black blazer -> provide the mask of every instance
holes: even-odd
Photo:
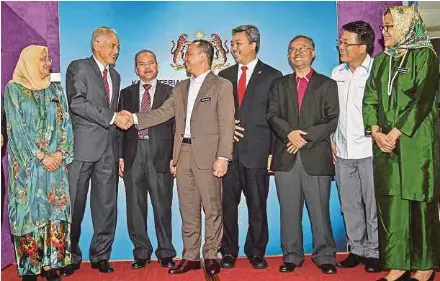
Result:
[[[336,82],[325,76],[315,72],[309,82],[303,101],[300,116],[298,112],[298,98],[295,75],[291,74],[276,80],[270,92],[269,105],[266,117],[270,125],[276,136],[274,143],[274,155],[271,170],[278,171],[289,171],[293,165],[297,154],[291,154],[287,152],[286,147],[288,140],[287,135],[292,131],[298,129],[302,130],[308,133],[304,138],[309,142],[299,151],[305,171],[310,175],[334,175],[334,167],[332,156],[330,141],[330,134],[336,130],[339,112],[338,91]]]
[[[73,127],[74,133],[74,159],[80,161],[95,162],[101,158],[105,150],[108,146],[112,146],[113,155],[116,162],[118,161],[118,130],[114,124],[110,125],[111,120],[117,110],[120,86],[120,76],[116,70],[110,65],[109,71],[112,82],[112,101],[109,106],[108,100],[101,72],[93,56],[89,58],[77,60],[70,63],[67,69],[66,76],[66,90]]]
[[[150,144],[151,152],[153,156],[153,162],[155,167],[158,172],[169,172],[169,163],[172,158],[173,148],[174,124],[174,117],[168,121],[162,124],[149,128]],[[135,125],[126,131],[122,131],[119,143],[120,147],[119,151],[120,157],[124,159],[125,169],[130,169],[134,160],[137,151],[138,131]],[[119,105],[119,110],[124,109],[131,112],[139,112],[140,99],[139,92],[140,83],[138,83],[127,87],[121,90]],[[152,109],[159,108],[168,98],[172,92],[172,87],[161,83],[157,81],[156,89],[154,95]]]
[[[241,126],[245,128],[244,137],[238,142],[234,142],[233,158],[237,159],[246,167],[252,169],[266,169],[268,156],[271,152],[272,134],[265,117],[268,104],[268,97],[270,88],[274,80],[282,76],[281,72],[266,64],[258,60],[254,70],[247,86],[246,91],[241,107],[239,107],[238,102],[237,88],[238,80],[238,63],[226,69],[221,71],[218,75],[230,81],[233,85],[233,89],[235,108],[235,119],[240,121]]]

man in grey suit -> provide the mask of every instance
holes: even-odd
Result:
[[[91,179],[91,209],[94,232],[89,251],[92,268],[99,269],[100,272],[113,272],[113,268],[108,263],[115,232],[116,220],[118,155],[117,132],[116,124],[123,124],[127,117],[117,113],[120,82],[120,76],[113,66],[118,56],[119,50],[119,41],[115,31],[107,27],[96,28],[92,35],[91,44],[93,56],[71,62],[67,69],[66,80],[66,89],[74,132],[74,160],[68,167],[72,214],[71,237],[72,264],[61,273],[67,275],[72,274],[74,270],[79,269],[82,258],[79,242],[82,222],[84,215],[90,179]]]

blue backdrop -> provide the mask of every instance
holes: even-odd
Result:
[[[59,2],[62,82],[65,83],[65,72],[69,63],[73,60],[91,56],[90,38],[94,28],[101,26],[110,26],[117,31],[121,46],[120,54],[115,67],[121,75],[123,89],[137,79],[134,70],[134,54],[141,49],[150,49],[156,53],[160,69],[158,79],[165,80],[172,84],[186,78],[184,70],[175,70],[171,67],[172,59],[171,49],[181,34],[187,33],[189,41],[203,35],[205,39],[210,39],[213,33],[218,34],[223,41],[225,49],[229,48],[232,28],[244,24],[255,24],[261,31],[261,45],[258,57],[286,74],[292,72],[287,61],[287,47],[289,40],[300,33],[315,39],[317,56],[314,65],[315,70],[326,75],[330,75],[332,68],[338,64],[338,55],[335,45],[337,37],[337,13],[336,2],[112,2]],[[122,178],[119,183],[117,230],[111,258],[121,260],[132,259],[132,245],[127,233],[125,195],[125,190]],[[281,254],[280,237],[279,207],[273,178],[271,178],[268,202],[269,241],[266,254],[272,255]],[[346,251],[345,233],[336,186],[333,183],[330,208],[332,225],[338,251]],[[180,258],[182,252],[181,223],[176,191],[174,193],[172,218],[173,234],[173,242]],[[89,206],[84,219],[80,244],[84,254],[84,260],[88,259],[88,247],[93,233]],[[247,210],[243,197],[239,214],[240,234],[240,255],[244,255],[243,248],[247,225]],[[311,252],[312,248],[311,228],[306,209],[303,217],[304,245],[306,252]],[[150,203],[149,207],[148,232],[155,249],[157,245]],[[234,64],[232,56],[228,53],[227,64]]]

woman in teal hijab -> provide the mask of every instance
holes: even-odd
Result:
[[[439,187],[439,171],[438,162],[439,158],[437,124],[439,120],[436,97],[439,73],[437,56],[428,37],[426,29],[419,14],[411,7],[398,6],[388,9],[384,15],[382,28],[385,50],[375,58],[371,74],[367,82],[363,103],[363,117],[366,130],[371,132],[374,142],[373,150],[374,160],[375,190],[377,198],[379,234],[380,258],[385,268],[390,269],[388,276],[379,280],[434,280],[435,269],[440,263],[440,227],[438,203]],[[416,271],[411,279],[411,271]]]

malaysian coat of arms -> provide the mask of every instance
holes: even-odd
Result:
[[[213,61],[211,69],[214,70],[220,70],[226,68],[230,65],[227,61],[228,61],[228,55],[230,51],[227,46],[227,40],[223,41],[217,33],[211,33],[211,37],[208,41],[211,43],[214,48],[214,52]],[[171,67],[175,70],[180,70],[185,69],[184,64],[187,50],[192,41],[188,38],[188,34],[182,33],[177,40],[178,41],[171,40],[172,46],[170,51],[172,56],[172,60]],[[202,31],[197,31],[195,38],[198,39],[204,39],[205,35]]]

